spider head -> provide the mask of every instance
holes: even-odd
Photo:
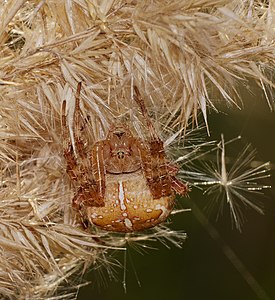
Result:
[[[105,147],[105,159],[106,168],[109,173],[113,173],[117,174],[122,173],[128,173],[133,172],[140,169],[140,159],[138,151],[138,139],[134,138],[129,128],[122,124],[118,124],[111,127],[107,136],[108,146],[109,147]]]

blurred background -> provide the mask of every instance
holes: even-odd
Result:
[[[172,245],[170,250],[160,244],[153,244],[157,249],[148,250],[147,253],[139,253],[134,248],[129,248],[127,252],[126,280],[127,292],[124,291],[123,284],[124,269],[123,265],[124,258],[123,253],[114,253],[114,257],[122,263],[122,268],[113,268],[117,279],[110,281],[107,274],[90,272],[86,279],[93,283],[81,289],[78,299],[83,300],[88,299],[99,300],[129,299],[133,300],[162,299],[186,300],[209,299],[238,300],[275,299],[275,236],[274,232],[275,218],[275,113],[270,110],[262,92],[255,87],[248,86],[242,91],[243,109],[220,107],[220,113],[209,113],[209,126],[211,133],[211,140],[219,140],[222,132],[227,141],[241,134],[242,140],[236,143],[236,153],[240,152],[246,143],[251,143],[253,147],[257,149],[257,160],[264,162],[270,161],[272,177],[264,181],[268,185],[273,185],[271,189],[265,191],[265,196],[260,198],[264,204],[265,216],[261,215],[251,209],[244,211],[246,220],[241,233],[233,227],[230,219],[225,216],[217,221],[215,215],[207,215],[203,209],[206,200],[200,191],[194,188],[190,194],[190,199],[179,199],[183,207],[191,207],[192,211],[179,214],[172,217],[171,228],[183,230],[187,233],[187,238],[181,250]],[[205,224],[205,220],[197,217],[202,213],[210,221],[209,225]]]

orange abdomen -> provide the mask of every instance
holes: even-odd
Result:
[[[153,227],[166,220],[173,208],[175,196],[174,192],[167,196],[154,199],[148,186],[145,178],[141,171],[135,173],[114,175],[106,174],[106,189],[103,207],[87,207],[87,214],[90,222],[95,225],[105,230],[120,232],[128,232],[144,230]]]

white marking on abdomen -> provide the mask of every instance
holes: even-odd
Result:
[[[155,207],[156,210],[161,210],[162,212],[160,216],[158,217],[160,218],[164,216],[167,216],[169,213],[168,209],[166,207],[159,204],[158,203]]]
[[[126,207],[124,201],[125,197],[124,190],[123,186],[122,181],[119,181],[119,194],[120,206],[121,210],[126,210]]]
[[[96,213],[92,213],[91,217],[92,219],[97,218],[98,215]]]
[[[132,225],[133,225],[131,221],[129,220],[131,219],[125,218],[124,221],[125,226],[130,229],[132,229]]]

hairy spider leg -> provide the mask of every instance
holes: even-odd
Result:
[[[179,168],[176,164],[170,163],[169,163],[167,167],[168,169],[168,173],[170,174],[171,180],[171,186],[174,191],[178,194],[182,196],[185,196],[190,190],[190,189],[187,184],[186,184],[176,177],[177,174],[179,170]]]
[[[145,103],[140,94],[138,88],[134,85],[135,94],[134,99],[138,104],[147,123],[149,129],[150,139],[151,139],[149,143],[150,147],[150,155],[143,158],[144,164],[148,167],[145,167],[146,171],[145,172],[149,186],[155,199],[160,195],[160,191],[163,196],[171,194],[171,188],[178,194],[183,196],[186,195],[189,190],[188,186],[176,177],[179,170],[178,166],[167,161],[164,149],[163,143],[159,137],[151,120],[145,105]],[[150,163],[148,160],[151,154],[151,158]],[[161,185],[162,189],[158,189],[159,185]]]
[[[106,170],[104,162],[104,152],[103,148],[105,143],[101,141],[96,143],[95,144],[92,149],[90,156],[90,160],[92,168],[93,176],[97,186],[97,205],[94,206],[104,206],[104,199],[106,188],[106,183],[105,185],[106,179]]]
[[[143,116],[144,117],[147,124],[148,129],[149,127],[149,132],[151,140],[155,140],[160,141],[160,139],[151,120],[147,109],[145,105],[145,103],[137,87],[135,85],[134,88],[134,92],[135,90],[134,99],[136,101],[140,108]]]
[[[66,120],[66,102],[65,99],[62,103],[61,120],[62,133],[63,141],[63,154],[66,161],[67,162],[66,171],[71,181],[76,182],[74,183],[81,181],[81,177],[79,177],[80,172],[76,157],[75,158],[73,147],[70,138],[69,131]],[[78,197],[78,193],[76,198],[75,196],[72,201],[73,207],[78,210],[81,222],[83,227],[88,228],[86,218],[82,212],[81,210],[81,206],[83,205],[81,197]]]
[[[72,206],[79,211],[81,216],[81,208],[84,206],[103,206],[104,204],[102,195],[101,197],[98,191],[99,189],[96,181],[93,177],[93,174],[89,159],[89,155],[86,154],[85,150],[85,146],[83,141],[80,136],[80,109],[79,102],[81,86],[80,82],[77,87],[76,99],[75,108],[73,119],[75,127],[73,129],[73,133],[77,155],[80,157],[76,157],[70,137],[69,130],[66,120],[66,101],[63,101],[62,106],[62,114],[61,118],[62,124],[63,146],[63,151],[65,159],[67,162],[67,168],[66,170],[69,177],[75,184],[77,191],[72,201]]]
[[[138,88],[134,86],[135,93],[134,95],[134,99],[140,107],[142,114],[146,121],[149,132],[150,139],[148,143],[149,145],[149,149],[143,148],[140,149],[144,172],[150,189],[154,199],[157,199],[164,196],[168,196],[172,194],[171,185],[171,179],[168,173],[167,166],[167,161],[162,140],[160,139],[150,118],[148,112],[146,108],[145,103],[140,94]]]
[[[83,139],[81,137],[81,132],[82,128],[80,122],[80,100],[81,82],[79,82],[77,88],[75,99],[75,103],[74,118],[75,128],[73,131],[75,143],[76,151],[80,158],[83,170],[82,174],[84,183],[82,185],[79,189],[77,198],[82,198],[86,206],[104,206],[105,184],[105,171],[103,163],[103,151],[101,146],[97,143],[92,149],[91,153],[87,153]]]
[[[66,120],[66,101],[64,100],[62,104],[61,121],[62,132],[63,142],[63,154],[65,159],[67,163],[66,171],[72,181],[77,181],[78,179],[78,167],[76,158],[74,154],[73,147],[70,140],[69,131]]]
[[[85,149],[84,141],[82,140],[80,132],[81,132],[80,119],[80,100],[81,82],[79,82],[77,87],[77,91],[75,97],[75,108],[73,118],[74,123],[73,132],[74,140],[77,154],[81,160],[81,163],[83,168],[84,174],[82,174],[85,183],[88,181],[88,178],[84,178],[88,175],[89,171],[89,158],[87,158],[87,155]]]

